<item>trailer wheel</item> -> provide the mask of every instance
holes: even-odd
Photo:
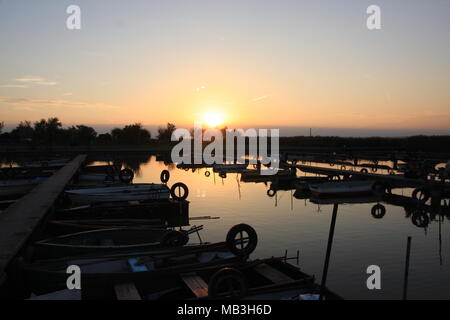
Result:
[[[228,248],[232,253],[238,256],[247,256],[251,254],[256,248],[258,241],[257,233],[252,227],[246,224],[239,224],[234,226],[229,230],[227,234],[226,241]],[[238,234],[240,236],[237,238]]]
[[[207,177],[211,176],[210,175],[210,171],[205,171],[204,175]]]
[[[380,204],[377,204],[373,206],[371,210],[371,215],[376,219],[380,219],[384,217],[386,213],[386,207]]]
[[[421,188],[417,188],[413,191],[412,195],[413,199],[417,200],[424,203],[430,198],[430,193],[428,190]]]
[[[122,170],[121,170],[119,174],[119,178],[122,182],[127,183],[131,183],[134,177],[134,174],[132,170],[127,168]]]
[[[267,191],[267,195],[270,197],[274,197],[276,193],[276,190],[270,189],[268,190]]]
[[[225,267],[221,269],[212,275],[208,283],[208,292],[209,298],[214,299],[239,299],[244,297],[248,291],[248,287],[243,274],[238,270],[234,268]]]
[[[368,173],[368,170],[365,168],[363,168],[359,171],[362,173]]]
[[[177,247],[182,246],[188,243],[189,239],[189,237],[187,233],[179,232],[180,231],[171,230],[163,236],[160,242],[161,246],[168,247]]]
[[[189,190],[187,186],[183,183],[179,182],[180,183],[176,183],[171,187],[170,192],[171,195],[173,199],[180,201],[181,201],[185,200],[188,196],[189,194]],[[183,192],[180,191],[183,190]],[[175,192],[178,191],[178,193]]]
[[[162,183],[166,183],[168,182],[170,178],[170,174],[168,170],[163,170],[160,175],[160,180]]]

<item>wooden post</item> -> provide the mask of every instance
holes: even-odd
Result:
[[[334,204],[332,218],[330,226],[328,241],[326,255],[323,272],[322,277],[320,293],[320,295],[319,299],[322,300],[325,292],[328,269],[332,246],[336,221],[338,208],[338,204]]]
[[[405,266],[404,278],[403,293],[403,300],[406,300],[407,298],[407,288],[408,284],[409,266],[410,257],[411,241],[411,236],[408,236],[407,241],[406,259]]]

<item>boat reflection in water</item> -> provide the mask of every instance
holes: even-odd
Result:
[[[450,218],[448,205],[437,206],[413,197],[412,190],[405,188],[388,189],[371,180],[358,177],[341,177],[309,174],[301,175],[293,168],[281,168],[277,175],[269,176],[261,175],[255,166],[176,165],[163,156],[134,159],[130,157],[123,161],[109,159],[108,163],[115,168],[114,174],[102,172],[105,163],[100,161],[93,162],[89,174],[117,175],[124,167],[133,170],[133,183],[127,187],[152,184],[162,178],[161,171],[168,170],[171,180],[184,182],[189,188],[189,200],[174,206],[169,199],[115,199],[120,201],[97,203],[87,197],[105,195],[118,187],[109,181],[104,181],[104,190],[100,192],[89,190],[89,184],[75,192],[68,190],[67,196],[74,193],[83,198],[80,205],[58,208],[48,223],[48,236],[38,239],[32,251],[27,252],[24,268],[33,295],[65,296],[64,290],[65,268],[72,263],[80,264],[87,271],[83,281],[89,287],[83,294],[86,299],[108,298],[125,298],[123,292],[135,293],[135,299],[186,299],[223,298],[231,293],[221,285],[224,278],[231,278],[236,298],[251,299],[328,299],[337,298],[396,299],[402,295],[398,283],[402,281],[404,269],[404,239],[411,234],[414,238],[412,252],[414,264],[410,275],[415,279],[408,289],[410,297],[439,297],[450,294],[446,279],[450,279],[450,272],[440,267],[446,261],[441,248],[450,243],[450,235],[442,229],[443,221]],[[250,223],[258,232],[258,245],[244,255],[236,254],[222,237],[230,228],[243,223]],[[196,218],[201,219],[203,228],[197,247],[181,236],[175,242],[182,244],[175,249],[166,247],[162,240],[166,234],[177,232],[183,234],[190,232],[176,226],[189,226]],[[367,265],[376,264],[390,271],[385,276],[383,291],[365,290]],[[130,238],[111,244],[108,239],[121,239],[119,230],[139,227],[160,230],[151,235],[143,235],[137,243],[144,247],[131,249],[125,247],[137,245]],[[301,270],[289,264],[287,251],[292,252],[300,251]],[[433,263],[436,250],[435,241],[429,234],[439,234],[439,260]],[[419,254],[414,251],[415,242],[423,246]],[[387,171],[389,166],[378,164],[374,168]],[[93,247],[100,248],[101,254],[89,252]],[[79,237],[79,233],[97,235],[92,237]],[[241,241],[247,243],[250,236],[241,236]],[[59,249],[64,246],[70,246],[72,251]],[[102,237],[112,232],[118,235]],[[170,189],[162,182],[163,190]],[[184,217],[176,214],[185,211]],[[115,246],[125,246],[117,251]],[[221,219],[209,219],[212,215]]]

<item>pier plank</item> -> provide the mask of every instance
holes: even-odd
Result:
[[[116,296],[118,300],[142,300],[142,299],[134,283],[130,282],[131,283],[126,283],[115,285],[115,290]]]
[[[66,185],[72,178],[86,158],[86,155],[79,155],[56,172],[50,177],[35,187],[30,192],[8,207],[0,216],[0,280],[4,275],[5,271],[10,262],[17,254],[52,207],[55,201],[64,189]]]
[[[182,279],[185,283],[192,291],[196,296],[197,298],[201,298],[209,296],[208,295],[208,286],[204,281],[204,280],[194,273],[189,273],[181,275]]]
[[[290,282],[294,281],[292,278],[281,272],[272,267],[265,263],[255,265],[254,270],[256,271],[263,276],[269,280],[276,284]]]

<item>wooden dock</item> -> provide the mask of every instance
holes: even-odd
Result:
[[[78,170],[86,158],[86,155],[78,155],[77,157],[55,173],[49,178],[34,188],[34,189],[14,203],[1,213],[0,218],[0,289],[6,285],[6,274],[7,268],[39,225],[44,219],[67,184]]]

